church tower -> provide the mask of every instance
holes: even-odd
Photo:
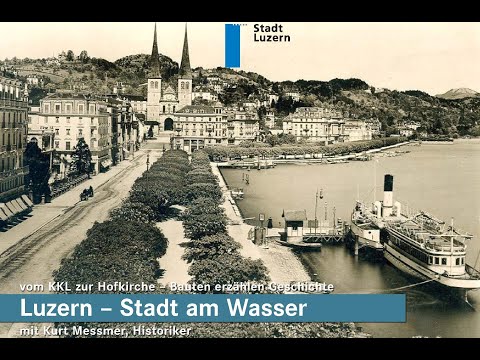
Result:
[[[160,113],[160,102],[162,91],[162,80],[160,72],[160,64],[157,41],[157,36],[156,25],[155,23],[154,34],[154,38],[151,56],[149,60],[149,73],[148,77],[147,90],[147,122],[156,127],[153,132],[159,133],[158,124]],[[155,124],[151,122],[157,122]]]
[[[181,63],[179,71],[178,84],[178,93],[179,109],[192,104],[192,72],[190,64],[189,55],[188,43],[187,30],[187,25],[185,25],[185,34],[182,55]]]

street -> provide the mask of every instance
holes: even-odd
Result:
[[[147,152],[150,157],[150,164],[154,162],[162,153],[156,144],[149,143],[139,151],[133,160],[123,161],[106,173],[98,175],[55,199],[50,204],[36,205],[33,216],[5,233],[0,233],[0,294],[8,294],[21,293],[20,284],[46,284],[53,280],[52,273],[59,267],[61,260],[68,256],[73,250],[86,236],[87,230],[91,228],[95,221],[101,222],[107,219],[110,210],[118,206],[127,195],[136,178],[140,176],[146,169]],[[16,324],[0,323],[0,337],[7,337],[18,336],[18,329],[29,324]],[[95,196],[86,201],[79,202],[79,195],[82,190],[92,184]]]

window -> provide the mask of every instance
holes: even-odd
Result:
[[[55,148],[59,148],[59,141],[55,141]]]
[[[181,82],[181,88],[182,90],[186,87],[185,86],[184,82]]]
[[[442,258],[442,265],[447,265],[447,258],[443,257]]]
[[[78,132],[79,137],[83,137],[83,129],[79,129],[79,134]]]
[[[59,104],[55,104],[55,112],[58,113],[61,111],[61,105]]]
[[[163,113],[165,113],[166,108],[164,104],[163,107]]]
[[[153,89],[154,87],[154,81],[151,81],[150,84],[150,88]]]
[[[72,109],[72,105],[70,104],[66,104],[66,112],[70,113]]]
[[[185,89],[189,90],[187,89],[189,89],[189,84],[187,81],[185,84]]]
[[[435,264],[438,265],[439,263],[439,257],[435,257]]]
[[[95,106],[94,104],[90,104],[89,107],[89,112],[90,114],[94,114],[95,112]]]
[[[432,264],[433,262],[433,257],[431,256],[429,256],[429,262],[427,263]]]
[[[65,145],[66,143],[66,150],[70,150],[70,142],[68,141],[66,141]]]
[[[44,104],[44,111],[45,113],[49,113],[50,111],[50,104],[46,103],[48,104]]]
[[[456,258],[455,262],[457,266],[460,265],[460,258]]]
[[[84,112],[84,104],[79,104],[78,106],[78,110],[79,114],[83,114]]]
[[[464,265],[464,259],[462,256],[461,260],[461,264]]]
[[[56,117],[56,123],[59,123],[59,117]]]
[[[31,124],[32,122],[31,116],[28,116],[28,123]]]
[[[70,123],[70,117],[66,117],[66,122],[69,123]]]
[[[66,135],[69,136],[70,134],[70,130],[68,127],[66,130]]]
[[[57,129],[59,128],[55,129],[55,135],[59,135],[59,129]]]
[[[155,89],[158,89],[159,85],[159,82],[157,81],[155,81]]]

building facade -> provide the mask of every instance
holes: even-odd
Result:
[[[218,101],[218,96],[215,92],[211,91],[207,88],[200,87],[196,87],[192,93],[192,101],[196,99],[199,99],[209,101]]]
[[[151,126],[154,134],[160,134],[163,132],[173,132],[174,113],[184,107],[192,104],[192,81],[193,77],[190,65],[188,45],[187,28],[185,28],[185,33],[181,63],[178,75],[173,77],[168,81],[163,81],[160,71],[160,64],[157,41],[156,25],[155,24],[154,39],[150,61],[150,73],[147,84],[147,99],[146,124]]]
[[[345,141],[351,141],[372,140],[373,132],[370,126],[366,121],[362,120],[354,119],[345,120],[344,129]]]
[[[326,144],[331,144],[337,142],[343,142],[345,138],[344,128],[345,122],[342,115],[339,111],[318,107],[298,107],[295,112],[284,118],[283,125],[283,132],[287,134],[292,134],[296,136],[297,140],[303,139],[312,142],[322,142]]]
[[[228,135],[228,145],[237,145],[244,141],[254,141],[258,139],[260,133],[259,120],[258,118],[251,114],[246,112],[236,112],[232,114],[229,114],[227,121]]]
[[[29,106],[28,111],[28,127],[27,142],[35,142],[42,152],[45,155],[49,157],[50,172],[52,172],[54,148],[55,133],[52,129],[48,129],[42,128],[38,126],[39,120],[40,106]],[[32,124],[36,124],[38,125],[32,128]]]
[[[92,172],[96,174],[111,165],[112,132],[111,117],[107,110],[106,102],[88,97],[80,94],[66,93],[56,93],[40,100],[40,112],[38,116],[38,123],[28,124],[32,130],[48,130],[53,131],[55,136],[54,145],[56,156],[54,160],[53,171],[61,178],[68,174],[72,153],[79,140],[83,138],[91,151],[92,157]]]
[[[26,147],[28,130],[27,123],[28,101],[22,85],[19,81],[8,78],[0,77],[0,202],[6,202],[25,193],[24,177],[28,174],[28,166],[24,166],[24,152]]]
[[[179,110],[175,115],[175,129],[173,139],[173,147],[176,149],[181,149],[190,153],[194,151],[208,146],[223,145],[227,145],[227,137],[228,123],[226,115],[223,112],[223,108],[220,103],[216,103],[215,106],[197,105],[192,105],[186,106]]]

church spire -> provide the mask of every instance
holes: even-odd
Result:
[[[152,48],[152,52],[151,56],[149,60],[149,64],[151,75],[151,76],[156,77],[160,77],[160,65],[158,49],[157,40],[157,35],[156,24],[155,22],[154,33],[154,39]]]
[[[185,24],[185,34],[183,47],[181,63],[180,67],[179,72],[180,77],[186,79],[192,79],[192,74],[189,57],[188,43],[187,30],[187,24]]]

